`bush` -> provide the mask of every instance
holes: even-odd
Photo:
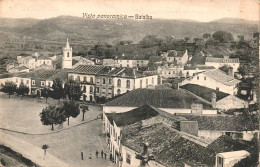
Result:
[[[3,166],[7,166],[7,163],[6,162],[2,157],[0,161]]]

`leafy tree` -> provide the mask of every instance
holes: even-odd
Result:
[[[212,36],[215,40],[217,40],[221,42],[230,42],[234,41],[233,35],[229,32],[223,31],[219,31],[215,32]]]
[[[70,100],[71,101],[66,100],[62,102],[64,103],[63,104],[62,108],[63,108],[65,112],[65,117],[66,115],[68,122],[68,126],[69,124],[69,118],[71,117],[76,118],[79,114],[80,113],[79,104],[77,102]]]
[[[56,78],[53,82],[51,94],[51,97],[55,99],[59,99],[59,103],[60,101],[60,100],[63,96],[64,98],[64,90],[62,86],[62,81],[58,78]]]
[[[190,37],[185,37],[184,39],[186,43],[189,41],[190,41]]]
[[[12,81],[10,82],[9,81],[5,82],[6,83],[2,86],[2,90],[3,92],[8,94],[9,96],[10,99],[10,96],[14,94],[15,93],[17,89],[17,85],[13,82]]]
[[[154,35],[148,35],[144,37],[140,42],[141,45],[143,45],[143,47],[147,48],[157,45],[161,46],[161,45],[163,41],[161,38],[158,38]]]
[[[227,75],[230,67],[231,68],[230,66],[226,65],[219,67],[219,69],[226,73]]]
[[[81,88],[79,81],[75,81],[70,79],[69,81],[65,83],[64,90],[65,88],[65,94],[67,95],[70,100],[74,100],[78,101],[82,95],[83,91],[82,93]]]
[[[241,64],[238,69],[238,72],[243,76],[250,74],[251,71],[252,73],[252,69],[253,67],[249,65],[251,64]]]
[[[51,131],[52,130],[54,130],[54,125],[61,124],[66,121],[66,116],[64,110],[65,109],[59,106],[53,106],[49,105],[48,107],[44,108],[40,114],[40,119],[43,125],[51,125],[52,127]]]
[[[209,33],[204,33],[203,36],[204,39],[207,39],[211,37],[211,34]]]
[[[24,94],[27,94],[27,96],[29,92],[29,88],[25,85],[24,84],[22,81],[17,90],[17,94],[22,96],[20,97],[23,98]]]
[[[84,120],[84,116],[87,110],[88,112],[89,110],[88,106],[81,106],[81,110],[83,115],[82,120],[83,122]]]
[[[46,101],[47,104],[47,100],[50,95],[50,89],[48,88],[44,88],[42,91],[42,96],[45,97]]]

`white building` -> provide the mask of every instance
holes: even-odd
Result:
[[[190,84],[195,84],[213,89],[227,93],[232,95],[236,95],[238,90],[238,83],[240,83],[241,82],[233,77],[235,76],[231,76],[226,74],[222,71],[218,69],[214,69],[216,70],[211,70],[199,73],[194,76],[190,78],[188,78],[183,81],[182,81],[181,85]]]
[[[216,158],[216,162],[215,167],[231,167],[235,165],[236,163],[245,158],[249,156],[250,154],[250,153],[244,150],[239,150],[241,151],[237,151],[227,152],[217,153]]]
[[[119,64],[120,64],[121,67],[131,67],[129,68],[138,67],[143,67],[148,65],[149,61],[150,60],[131,60],[119,59],[115,61]]]
[[[72,47],[70,47],[68,40],[67,38],[67,42],[66,45],[63,49],[62,64],[62,69],[67,68],[67,69],[71,69],[72,67]]]
[[[224,56],[223,58],[207,57],[205,61],[205,65],[209,66],[213,66],[217,69],[225,65],[232,67],[234,70],[234,72],[237,72],[238,70],[238,66],[239,68],[240,63],[238,58],[229,58],[229,56]]]
[[[166,53],[162,54],[162,57],[166,58],[166,61],[169,63],[174,63],[176,65],[183,65],[187,64],[189,59],[188,52],[187,50],[183,51],[170,50]]]

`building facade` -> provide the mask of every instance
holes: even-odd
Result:
[[[217,58],[211,57],[207,57],[205,61],[205,65],[209,66],[213,66],[217,69],[225,65],[229,66],[233,68],[234,72],[237,72],[238,70],[238,68],[240,64],[240,62],[238,58],[229,58],[229,56],[225,56],[222,58]]]

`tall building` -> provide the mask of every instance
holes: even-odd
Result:
[[[63,52],[62,63],[62,69],[71,69],[72,67],[72,47],[70,47],[68,40],[67,38],[67,40],[66,47],[63,48]]]

